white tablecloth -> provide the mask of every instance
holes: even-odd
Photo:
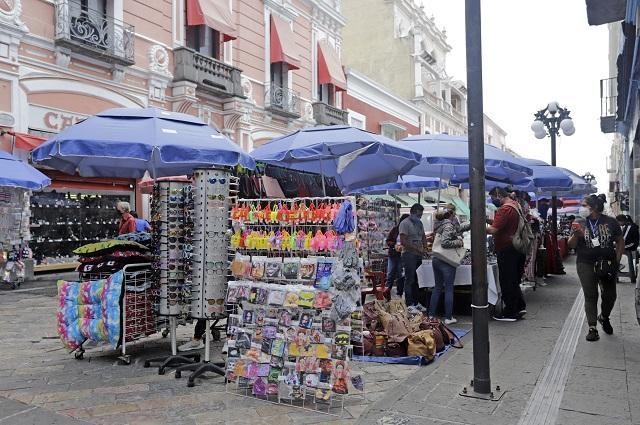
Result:
[[[498,275],[497,265],[487,265],[488,297],[489,304],[495,305],[499,298],[499,291],[498,286],[496,283]],[[419,288],[432,288],[435,284],[432,264],[431,261],[423,261],[422,265],[417,270],[418,282]],[[454,282],[454,286],[468,286],[472,284],[472,276],[471,265],[462,265],[457,268],[456,277]]]

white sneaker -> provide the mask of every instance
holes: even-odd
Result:
[[[457,323],[457,319],[456,319],[452,317],[451,319],[445,319],[444,322],[445,325],[451,325]]]
[[[427,313],[428,311],[428,309],[421,304],[419,303],[414,306],[419,310],[419,311],[423,313]]]
[[[182,352],[201,349],[205,347],[205,344],[201,341],[203,340],[192,340],[178,347],[178,351]]]
[[[407,312],[412,315],[416,315],[421,313],[419,309],[415,306],[410,306],[407,308]]]
[[[228,352],[228,343],[225,341],[223,346],[222,349],[221,353],[223,354],[227,354]]]

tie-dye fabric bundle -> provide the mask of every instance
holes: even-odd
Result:
[[[123,283],[123,272],[119,271],[106,279],[78,282],[58,281],[58,310],[57,314],[58,332],[65,347],[72,351],[76,349],[88,339],[100,343],[108,343],[115,349],[119,344],[121,337],[121,299]]]

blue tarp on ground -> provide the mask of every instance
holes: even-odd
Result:
[[[426,365],[431,363],[452,348],[451,346],[447,346],[442,352],[436,354],[436,357],[430,361],[428,361],[422,356],[389,357],[365,356],[359,356],[353,355],[351,359],[355,361],[370,362],[392,364],[421,365]],[[472,330],[470,329],[459,329],[452,329],[458,338],[462,338]]]

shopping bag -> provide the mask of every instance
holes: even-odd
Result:
[[[432,248],[432,256],[449,264],[457,268],[460,265],[466,254],[466,248],[457,248],[447,249],[442,247],[442,234],[437,233],[435,237],[434,242]]]

